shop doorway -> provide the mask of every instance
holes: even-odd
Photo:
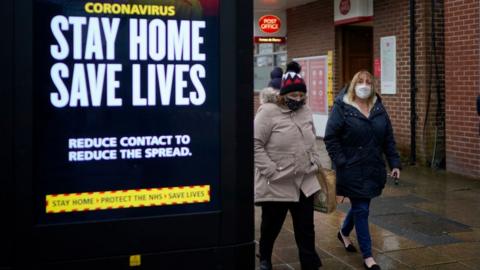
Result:
[[[342,58],[342,75],[343,85],[348,84],[356,72],[362,69],[368,70],[373,75],[373,27],[369,26],[353,26],[349,25],[340,27],[341,46]]]

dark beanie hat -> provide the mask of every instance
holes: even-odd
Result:
[[[279,67],[273,67],[275,68],[271,71],[270,76],[271,79],[278,78],[280,78],[281,80],[283,73],[283,69]]]
[[[271,87],[275,89],[279,89],[281,88],[281,84],[283,72],[282,68],[278,67],[276,67],[271,71],[270,75],[271,79],[269,83],[268,82],[268,87]]]
[[[278,90],[279,89],[281,88],[282,79],[280,78],[274,78],[268,83],[268,87],[271,87]]]
[[[282,86],[280,90],[280,95],[284,95],[288,93],[297,91],[306,93],[307,91],[306,85],[303,79],[299,73],[301,70],[301,66],[296,62],[293,61],[287,64],[287,70],[285,74],[283,75],[282,80]]]
[[[286,70],[287,72],[290,71],[297,73],[300,73],[301,69],[301,68],[300,64],[296,63],[298,62],[292,61],[287,64],[287,68]]]

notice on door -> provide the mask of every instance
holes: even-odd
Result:
[[[220,157],[219,104],[219,28],[218,0],[170,1],[79,1],[35,0],[34,5],[34,101],[35,113],[34,147],[35,179],[34,186],[38,224],[44,224],[86,221],[208,211],[218,209],[218,197]]]

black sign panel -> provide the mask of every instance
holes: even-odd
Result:
[[[34,201],[37,224],[51,224],[83,222],[211,211],[219,209],[220,153],[219,35],[218,0],[182,1],[86,1],[35,0],[34,5],[34,164]]]

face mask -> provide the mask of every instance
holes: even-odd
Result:
[[[365,84],[357,84],[355,87],[355,92],[356,96],[360,98],[361,99],[365,99],[369,97],[370,97],[371,93],[371,88],[369,85]]]
[[[302,107],[305,103],[305,101],[304,99],[300,99],[298,100],[287,97],[286,96],[285,103],[286,105],[290,110],[295,111]]]

